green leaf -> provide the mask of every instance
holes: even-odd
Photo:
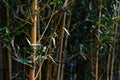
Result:
[[[24,47],[23,50],[23,52],[28,53],[32,53],[33,51],[34,50],[28,47]]]
[[[112,40],[111,39],[111,37],[109,36],[105,36],[104,39],[108,41]]]
[[[83,59],[87,60],[86,57],[83,52],[80,52],[80,56],[81,55]]]
[[[6,33],[8,34],[9,33],[9,29],[6,27]]]
[[[22,32],[23,31],[17,30],[15,33],[16,35],[20,35]]]
[[[47,59],[47,57],[45,56],[41,56],[42,59]]]
[[[10,42],[10,33],[8,28],[6,27],[5,26],[5,31],[7,35],[6,36],[4,40],[8,43]]]
[[[56,4],[58,9],[59,9],[62,2],[60,1],[62,0],[56,0]]]
[[[55,4],[55,2],[53,1],[53,2],[48,3],[51,5]]]
[[[40,55],[41,55],[42,51],[42,48],[41,48],[37,50],[37,54]]]
[[[59,5],[62,3],[60,2],[62,1],[58,0],[57,3]]]

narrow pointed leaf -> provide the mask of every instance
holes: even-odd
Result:
[[[63,28],[68,35],[70,36],[69,32],[68,31],[64,26]]]
[[[29,45],[31,45],[31,43],[29,39],[27,38],[26,38]]]
[[[32,63],[32,61],[30,60],[24,59],[20,59],[19,62],[24,63]]]
[[[55,38],[53,36],[52,39],[54,47],[56,47]]]

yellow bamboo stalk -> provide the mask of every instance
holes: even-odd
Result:
[[[42,73],[41,75],[42,71],[41,69],[39,73],[38,73],[37,73],[42,66],[42,59],[40,59],[38,64],[36,66],[36,76],[38,74],[38,76],[34,78],[37,80],[41,80],[41,79]],[[37,34],[37,39],[40,39],[40,22],[39,13],[38,15],[37,19],[38,17],[37,29],[38,33]],[[42,48],[40,46],[37,48]],[[40,42],[39,41],[39,43],[40,43]]]
[[[38,6],[37,7],[38,1],[36,0],[34,0],[31,8],[32,8],[32,14],[33,16],[31,18],[33,25],[31,31],[31,42],[32,44],[36,44],[37,34],[37,12],[36,14],[37,10]],[[36,46],[33,46],[34,52],[30,54],[33,55],[35,55],[31,57],[31,61],[33,62],[33,68],[30,69],[30,80],[35,80],[35,60],[36,50]]]

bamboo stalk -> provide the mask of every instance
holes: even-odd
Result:
[[[120,80],[120,64],[119,62],[118,69],[118,80]]]
[[[67,52],[67,48],[68,38],[68,34],[66,34],[65,37],[64,50],[65,55]],[[61,80],[65,79],[64,78],[64,70],[65,64],[63,62],[61,73]],[[70,26],[71,17],[68,19],[66,26],[67,24],[66,28],[67,27],[68,30]],[[64,60],[65,62],[64,57],[62,61],[64,62]],[[71,14],[71,12],[69,10],[70,16]]]
[[[58,66],[57,65],[53,65],[53,76],[54,80],[57,76],[58,75],[54,72],[58,72],[57,71]],[[54,32],[56,32],[57,28],[59,25],[61,21],[62,17],[62,15],[60,15],[60,18],[58,20],[57,24],[56,24]],[[55,61],[56,59],[57,61],[58,56],[56,55]],[[57,49],[56,53],[57,52],[58,55],[58,53],[59,51]]]
[[[63,45],[64,33],[64,29],[63,29],[65,26],[66,16],[66,12],[64,12],[62,22],[61,36],[60,41],[61,39],[60,46],[60,50],[59,61],[61,62],[62,61],[62,60],[63,54],[62,56],[63,50]],[[59,62],[58,69],[57,80],[62,80],[63,77],[60,76],[63,76],[63,71],[64,65],[61,63],[60,64]],[[67,6],[68,0],[66,0],[63,7],[66,7]],[[60,74],[61,72],[62,70],[62,74]]]
[[[38,35],[37,39],[40,39],[40,22],[39,13],[38,15],[38,19],[37,28],[38,34],[36,35]],[[41,66],[42,68],[42,62],[40,58],[38,65],[37,63],[37,68],[36,71],[37,69],[36,73],[38,71]],[[42,73],[41,75],[42,71],[43,70],[41,70],[38,75],[38,76],[36,80],[41,80],[41,79]],[[37,48],[42,48],[40,46]],[[40,43],[40,42],[39,41],[39,43]]]
[[[47,73],[46,80],[51,80],[52,79],[51,75],[53,74],[51,74],[52,68],[50,57],[47,62]]]
[[[98,42],[97,43],[96,48],[95,54],[96,52],[96,62],[95,67],[96,65],[95,70],[95,80],[98,80],[99,78],[99,73],[98,75],[99,71],[98,68],[99,62],[98,64],[99,56],[98,58],[99,54],[99,46]],[[102,1],[100,1],[99,14],[98,29],[97,30],[97,41],[98,41],[99,41],[100,35],[99,30],[100,32],[100,28],[101,18],[101,13]]]
[[[8,57],[8,80],[12,80],[12,66],[11,55],[10,48],[10,44],[8,44],[7,47],[8,53],[7,51],[8,55],[7,53]],[[6,10],[7,14],[6,13],[7,19],[7,26],[9,26],[10,22],[10,21],[9,8],[7,6]],[[7,3],[9,3],[9,0],[7,0]]]
[[[0,41],[0,64],[1,62],[0,67],[0,80],[3,80],[2,75],[3,75],[2,72],[2,66],[3,68],[2,64],[3,66],[2,61],[2,56],[3,58],[2,53],[2,45]]]
[[[111,57],[110,59],[111,55],[112,54],[108,53],[108,57],[107,68],[107,80],[109,80],[110,76],[109,73],[110,75],[110,61]]]
[[[110,80],[113,80],[113,73],[114,65],[114,61],[115,53],[113,49],[112,58],[111,67]]]
[[[36,0],[34,0],[32,6],[33,18],[32,16],[33,21],[33,25],[31,31],[31,42],[32,44],[36,44],[37,34],[37,13],[34,12],[37,11],[38,5],[37,7],[38,1]],[[33,55],[35,55],[31,57],[31,61],[33,62],[33,68],[30,69],[30,80],[35,80],[35,60],[36,50],[36,46],[33,46],[34,52],[30,54]]]
[[[113,45],[112,50],[112,56],[111,65],[111,69],[110,72],[111,70],[110,76],[110,80],[113,80],[114,74],[113,76],[114,70],[114,63],[115,59],[116,47],[117,33],[118,25],[118,21],[117,20],[112,24],[111,28],[112,26],[112,30],[114,30],[113,33],[114,35],[112,39],[111,37],[112,47]],[[118,15],[116,10],[115,12],[114,13],[115,18],[117,16],[119,16],[119,13]],[[117,1],[116,4],[116,8],[117,10],[118,5]],[[119,12],[119,11],[118,10],[118,12]]]
[[[11,56],[10,49],[10,45],[8,43],[7,47],[8,51],[8,80],[12,80],[12,67]]]
[[[0,80],[2,80],[2,64],[3,66],[2,61],[3,63],[2,59],[3,55],[2,54],[2,44],[0,39],[0,64],[1,62],[0,67]],[[0,13],[0,23],[1,21],[1,11]]]

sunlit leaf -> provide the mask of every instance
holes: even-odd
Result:
[[[100,30],[97,31],[101,34],[102,34],[104,33]]]
[[[42,50],[44,53],[46,51],[47,47],[45,45]]]
[[[9,33],[9,31],[7,27],[6,28],[6,33]]]
[[[83,52],[84,45],[82,44],[80,44],[79,47],[80,48],[80,52]]]
[[[40,57],[43,59],[47,59],[47,57],[45,56]]]
[[[63,28],[68,35],[70,36],[69,32],[68,31],[64,26]]]
[[[57,3],[59,5],[62,3],[60,2],[62,1],[58,0]]]
[[[5,31],[7,35],[6,36],[4,40],[7,42],[5,43],[9,43],[10,41],[10,33],[8,28],[6,27],[5,26]]]
[[[55,38],[53,36],[52,39],[54,47],[56,47],[55,40]]]

